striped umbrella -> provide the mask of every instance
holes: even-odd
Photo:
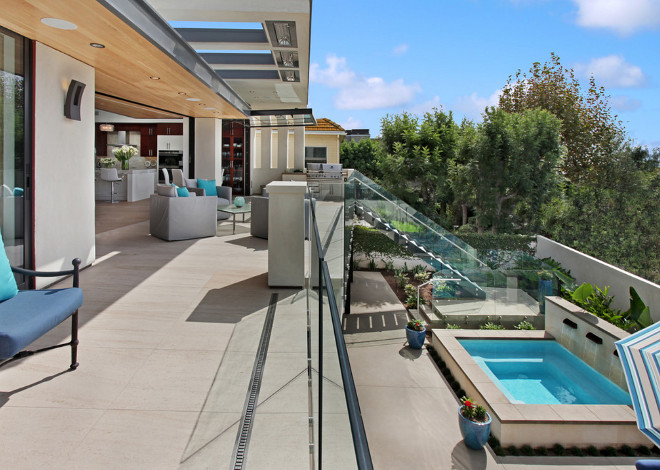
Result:
[[[621,360],[636,416],[639,429],[651,439],[656,445],[660,447],[660,321],[630,336],[615,343]]]

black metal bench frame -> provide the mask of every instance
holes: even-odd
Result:
[[[71,361],[70,370],[75,370],[79,364],[77,361],[77,347],[79,343],[78,336],[78,309],[71,314],[72,323],[71,330],[71,341],[65,343],[43,348],[36,350],[24,350],[17,353],[11,358],[7,359],[0,363],[0,368],[12,362],[38,353],[47,351],[58,348],[69,346],[71,347]],[[16,267],[12,267],[12,272],[31,277],[48,277],[73,276],[73,288],[79,288],[79,275],[81,260],[77,258],[72,261],[73,269],[69,270],[49,272],[37,271]]]

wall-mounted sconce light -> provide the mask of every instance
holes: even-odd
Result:
[[[86,86],[85,84],[72,79],[67,92],[64,108],[64,114],[66,118],[81,121],[81,116],[80,111],[83,93]]]

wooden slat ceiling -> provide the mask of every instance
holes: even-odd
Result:
[[[190,73],[96,1],[84,0],[3,0],[0,12],[0,25],[19,34],[40,42],[79,60],[95,68],[96,91],[106,95],[112,96],[179,114],[194,117],[210,117],[234,119],[245,119],[244,114],[215,93]],[[44,25],[40,20],[47,17],[67,20],[79,26],[74,30],[60,30]],[[103,50],[89,46],[92,42],[106,45]],[[186,98],[200,98],[197,102],[187,101]],[[158,81],[149,77],[160,77]]]

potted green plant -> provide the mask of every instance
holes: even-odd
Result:
[[[543,270],[538,273],[538,296],[539,310],[541,314],[545,314],[545,297],[552,295],[553,279],[553,274],[549,271]]]
[[[462,404],[458,410],[459,427],[466,446],[471,449],[478,450],[484,447],[488,440],[492,419],[484,407],[475,403],[472,399],[464,396],[461,400]]]
[[[413,319],[407,323],[406,330],[406,335],[407,341],[410,347],[414,349],[421,349],[423,345],[425,340],[426,330],[424,322],[420,320]]]
[[[121,147],[113,149],[113,154],[115,158],[121,162],[121,166],[122,170],[129,170],[129,159],[138,154],[137,148],[127,145],[122,145]]]

